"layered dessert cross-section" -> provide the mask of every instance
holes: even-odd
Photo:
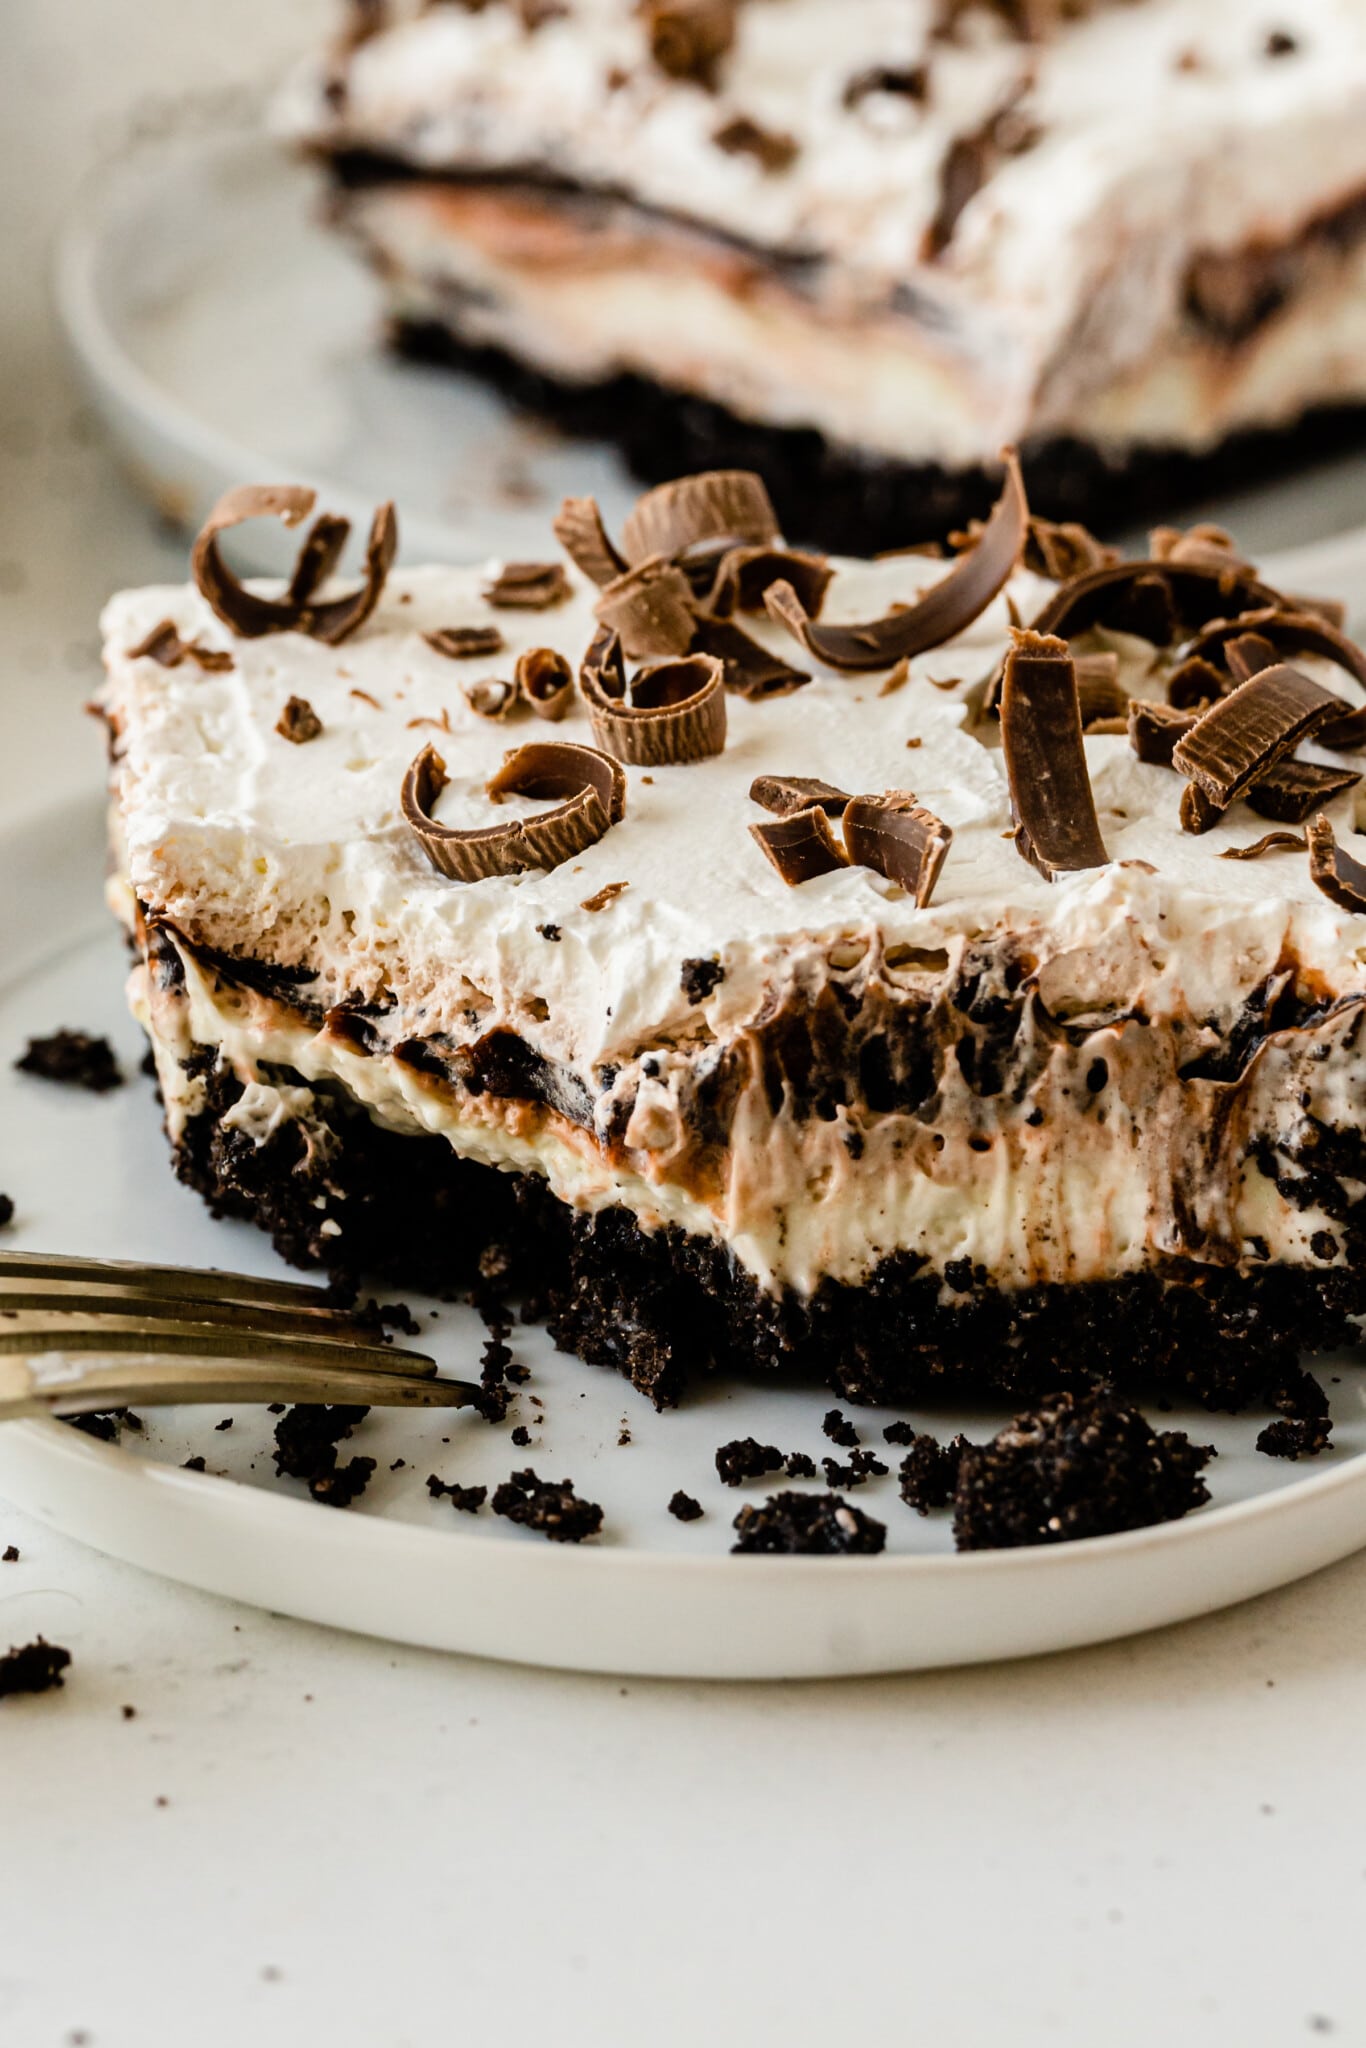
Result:
[[[1340,441],[1366,394],[1366,16],[1354,0],[994,0],[553,0],[439,0],[429,7],[357,6],[344,39],[285,94],[283,125],[327,166],[338,220],[378,269],[397,340],[476,369],[564,424],[620,441],[647,480],[722,461],[762,472],[789,532],[830,546],[870,551],[940,534],[986,507],[1002,442],[1020,444],[1035,506],[1052,516],[1132,521],[1187,488],[1265,469],[1273,436],[1290,452]]]
[[[759,479],[725,472],[658,488],[611,535],[590,500],[567,501],[541,561],[396,571],[393,512],[378,513],[358,579],[336,580],[345,523],[316,519],[287,583],[240,582],[225,559],[234,522],[267,512],[299,525],[312,494],[274,488],[233,493],[195,545],[193,582],[117,595],[104,614],[116,904],[136,947],[131,1000],[151,1039],[177,1171],[220,1209],[263,1224],[289,1259],[401,1283],[517,1294],[567,1348],[619,1369],[661,1403],[713,1369],[822,1375],[855,1401],[991,1388],[1022,1397],[1105,1376],[1122,1386],[1184,1385],[1212,1403],[1251,1399],[1366,1306],[1366,870],[1353,856],[1366,660],[1329,607],[1273,590],[1217,530],[1156,533],[1151,556],[1123,562],[1084,533],[1031,519],[1013,457],[991,519],[953,554],[830,559],[786,547]]]

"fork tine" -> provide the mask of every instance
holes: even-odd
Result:
[[[36,1354],[69,1351],[139,1352],[224,1358],[284,1357],[298,1364],[426,1377],[436,1374],[436,1362],[426,1355],[349,1337],[339,1341],[326,1333],[296,1334],[241,1320],[221,1321],[158,1314],[140,1324],[123,1315],[46,1309],[0,1310],[0,1353]]]
[[[167,1299],[229,1301],[250,1305],[300,1309],[307,1307],[339,1313],[326,1299],[326,1289],[305,1282],[286,1282],[215,1270],[78,1258],[60,1254],[10,1251],[0,1253],[0,1283],[9,1277],[18,1280],[70,1280],[90,1284],[115,1283]]]
[[[233,1364],[207,1370],[145,1355],[109,1363],[82,1364],[79,1368],[44,1377],[18,1359],[6,1361],[0,1376],[0,1421],[29,1417],[89,1413],[130,1405],[266,1404],[277,1401],[419,1407],[459,1407],[472,1405],[480,1391],[469,1383],[347,1370],[318,1370],[269,1361]]]
[[[0,1316],[9,1310],[120,1315],[211,1323],[241,1321],[245,1305],[236,1301],[202,1298],[178,1298],[146,1292],[143,1288],[115,1280],[94,1284],[69,1278],[10,1279],[0,1270]],[[335,1342],[373,1349],[376,1343],[375,1328],[344,1312],[320,1305],[299,1310],[261,1305],[249,1308],[253,1328],[285,1335],[324,1336]]]

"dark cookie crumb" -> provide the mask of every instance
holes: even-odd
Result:
[[[512,1362],[512,1352],[506,1343],[499,1338],[491,1338],[482,1345],[480,1382],[487,1390],[503,1385],[507,1367]]]
[[[195,1455],[183,1461],[181,1469],[189,1471],[202,1473],[206,1471],[206,1461],[203,1455]]]
[[[1103,1389],[1083,1394],[1064,1392],[1017,1418],[986,1445],[966,1445],[961,1454],[954,1504],[954,1537],[960,1550],[1058,1543],[1175,1520],[1210,1499],[1200,1473],[1214,1453],[1213,1447],[1193,1445],[1184,1432],[1154,1432],[1143,1416]]]
[[[295,744],[304,744],[317,738],[323,731],[322,721],[307,700],[292,694],[284,706],[275,729],[280,736]]]
[[[421,1325],[406,1302],[401,1301],[379,1307],[378,1317],[382,1326],[410,1337],[419,1337],[422,1333]]]
[[[680,1489],[675,1492],[668,1504],[668,1512],[679,1521],[690,1522],[702,1517],[704,1511],[701,1505],[696,1499]]]
[[[632,1443],[633,1439],[627,1418],[623,1416],[620,1423],[617,1441],[618,1447],[627,1447]]]
[[[859,1435],[853,1424],[845,1417],[840,1409],[836,1407],[827,1412],[822,1423],[823,1433],[836,1445],[845,1448],[853,1448],[860,1443]]]
[[[536,925],[536,932],[549,942],[559,942],[562,937],[562,931],[558,925],[551,923]]]
[[[0,1698],[24,1694],[40,1694],[64,1685],[63,1674],[72,1662],[68,1649],[47,1643],[40,1635],[33,1643],[20,1647],[11,1647],[7,1654],[0,1656]]]
[[[374,1458],[358,1457],[340,1466],[337,1447],[369,1413],[368,1406],[300,1404],[288,1409],[276,1427],[274,1459],[277,1475],[305,1481],[312,1499],[337,1507],[347,1507],[364,1492],[377,1466]]]
[[[683,994],[690,1004],[699,1004],[705,1001],[725,977],[725,970],[715,958],[685,958],[681,964],[681,986]]]
[[[21,1554],[17,1546],[9,1544],[0,1556],[0,1562],[7,1563],[19,1562]]]
[[[718,1448],[715,1454],[716,1469],[723,1483],[729,1486],[740,1484],[744,1479],[757,1477],[783,1469],[784,1456],[776,1447],[761,1445],[752,1437],[734,1440]]]
[[[968,1442],[961,1434],[946,1445],[941,1445],[931,1433],[917,1434],[912,1430],[902,1441],[909,1444],[909,1453],[899,1467],[899,1487],[902,1500],[921,1515],[947,1507],[952,1500],[957,1483],[961,1454]]]
[[[15,1205],[13,1199],[6,1194],[0,1194],[0,1228],[8,1227],[13,1221],[15,1213]]]
[[[885,1547],[886,1527],[834,1494],[805,1494],[788,1491],[770,1496],[761,1506],[744,1506],[733,1522],[738,1538],[732,1553],[828,1555],[879,1553]]]
[[[803,1478],[816,1478],[817,1468],[814,1459],[804,1452],[794,1452],[787,1455],[783,1467],[784,1475],[790,1479]]]
[[[487,1486],[464,1486],[455,1482],[448,1483],[441,1480],[438,1475],[432,1474],[427,1479],[427,1489],[432,1498],[448,1498],[455,1509],[467,1513],[476,1513],[483,1504],[487,1496]]]
[[[43,1079],[102,1093],[123,1085],[124,1078],[108,1039],[62,1028],[50,1036],[31,1039],[25,1052],[15,1063],[18,1070]]]
[[[121,1717],[124,1721],[130,1721],[136,1718],[137,1714],[137,1708],[130,1704],[123,1704],[120,1709]]]
[[[521,1386],[527,1383],[531,1377],[530,1368],[519,1362],[512,1362],[505,1367],[504,1377],[509,1384]]]
[[[1255,1449],[1264,1455],[1292,1460],[1318,1455],[1332,1445],[1332,1423],[1326,1418],[1301,1418],[1281,1418],[1267,1425],[1257,1437]]]
[[[218,1434],[232,1429],[234,1425],[234,1419],[231,1415],[219,1421],[215,1426],[215,1430]]]
[[[513,1474],[495,1490],[492,1502],[493,1511],[554,1541],[580,1542],[599,1533],[604,1515],[601,1506],[577,1497],[570,1479],[558,1483],[541,1481],[531,1468]]]
[[[905,1419],[899,1419],[885,1427],[882,1433],[884,1441],[889,1445],[907,1447],[913,1445],[917,1440],[917,1433],[913,1424]]]
[[[832,1458],[824,1457],[821,1462],[827,1482],[832,1488],[841,1486],[853,1488],[866,1483],[870,1478],[885,1476],[889,1469],[888,1465],[868,1449],[854,1449],[847,1464],[842,1465]]]
[[[511,1442],[518,1448],[528,1447],[531,1441],[529,1429],[524,1425],[518,1425],[511,1431]]]

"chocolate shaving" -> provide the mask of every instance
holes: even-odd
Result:
[[[376,510],[368,536],[362,585],[349,596],[321,602],[313,601],[319,564],[330,568],[346,536],[342,522],[323,514],[303,543],[291,583],[283,597],[266,598],[248,589],[228,570],[219,550],[218,535],[256,517],[278,516],[287,527],[295,527],[311,512],[317,494],[304,487],[248,485],[231,490],[218,501],[193,545],[191,564],[196,585],[213,610],[238,637],[253,638],[276,632],[297,631],[335,646],[358,630],[376,608],[397,549],[398,531],[394,506],[387,502]]]
[[[789,692],[803,686],[811,680],[810,672],[797,668],[783,657],[772,652],[728,620],[715,620],[705,617],[698,620],[692,643],[692,652],[712,656],[722,663],[726,688],[751,701]]]
[[[780,817],[789,816],[815,805],[831,817],[840,816],[853,799],[835,786],[819,778],[791,776],[759,776],[750,784],[749,799]]]
[[[623,525],[621,546],[628,564],[635,566],[654,556],[674,558],[703,543],[723,540],[735,545],[764,548],[778,540],[779,530],[776,515],[763,481],[751,471],[715,469],[660,485],[639,498]]]
[[[1074,668],[1077,684],[1079,713],[1084,733],[1100,722],[1127,718],[1130,700],[1129,694],[1120,682],[1118,657],[1113,651],[1074,656]]]
[[[825,811],[817,804],[764,823],[749,826],[752,836],[785,883],[791,887],[848,865],[846,857],[834,837]]]
[[[683,571],[662,556],[653,556],[616,578],[602,590],[594,608],[597,620],[620,638],[624,656],[635,661],[654,656],[678,656],[687,653],[692,644],[695,625],[691,587]]]
[[[1136,699],[1129,704],[1128,733],[1130,744],[1139,760],[1149,764],[1171,767],[1173,750],[1177,743],[1196,723],[1197,714],[1178,710],[1167,705]]]
[[[605,585],[624,572],[628,565],[607,535],[596,500],[590,497],[566,497],[551,524],[554,534],[581,572],[598,585]]]
[[[1062,586],[1031,623],[1034,632],[1071,639],[1091,627],[1107,626],[1151,639],[1158,609],[1179,628],[1194,633],[1234,611],[1279,607],[1277,593],[1252,577],[1198,563],[1158,562],[1141,559],[1117,562],[1089,571]],[[1199,639],[1187,651],[1192,654],[1206,651]]]
[[[559,721],[569,709],[573,695],[573,671],[567,659],[554,648],[536,647],[524,651],[518,658],[515,669],[516,688],[536,715],[549,722]]]
[[[1245,632],[1227,641],[1224,651],[1229,672],[1237,682],[1242,682],[1264,669],[1275,665],[1278,657],[1276,648],[1266,636],[1255,632]]]
[[[855,672],[881,669],[945,643],[967,628],[1003,588],[1017,562],[1025,536],[1029,511],[1015,451],[1005,450],[1005,485],[975,547],[960,557],[948,574],[915,604],[874,621],[849,626],[814,623],[790,582],[776,583],[765,592],[766,608],[817,658],[835,668]]]
[[[1267,833],[1255,842],[1244,846],[1225,849],[1218,857],[1225,860],[1250,860],[1259,858],[1270,852],[1281,851],[1306,851],[1307,840],[1300,835],[1286,830],[1275,830]]]
[[[1159,527],[1150,534],[1150,556],[1154,561],[1206,567],[1221,575],[1255,576],[1255,567],[1239,554],[1231,535],[1218,526],[1202,522],[1186,531],[1171,527]]]
[[[304,744],[320,736],[324,728],[321,720],[308,701],[292,694],[286,703],[276,724],[275,730],[282,737],[295,744]]]
[[[714,91],[718,66],[733,44],[736,24],[735,0],[644,0],[640,10],[644,16],[648,47],[655,65],[669,77],[693,82]]]
[[[1366,910],[1366,867],[1342,851],[1337,845],[1332,827],[1326,817],[1319,815],[1307,828],[1310,878],[1321,892],[1349,911],[1360,913]]]
[[[509,794],[562,800],[551,809],[534,816],[480,828],[450,828],[435,823],[430,811],[447,783],[445,764],[432,745],[425,747],[406,772],[401,793],[401,812],[436,870],[454,880],[468,882],[535,869],[549,870],[584,851],[624,816],[626,784],[618,764],[586,745],[540,741],[514,750],[486,787],[494,802]]]
[[[228,671],[234,666],[231,653],[203,648],[196,643],[182,640],[173,621],[168,618],[158,623],[136,646],[127,650],[126,659],[151,658],[164,667],[174,669],[189,657],[204,671]]]
[[[765,172],[775,174],[788,169],[799,154],[799,146],[795,138],[789,134],[766,129],[749,117],[739,114],[714,131],[712,138],[713,144],[725,154],[746,155],[754,158]]]
[[[580,674],[580,688],[586,700],[598,745],[617,759],[639,765],[693,762],[722,752],[726,736],[726,703],[721,663],[714,657],[700,653],[641,669],[628,685],[618,636],[601,628],[587,652]]]
[[[605,885],[591,896],[581,902],[579,907],[586,912],[595,913],[606,907],[629,887],[629,882],[619,881]]]
[[[874,870],[913,894],[918,908],[928,907],[953,837],[951,829],[907,792],[887,792],[880,796],[867,795],[852,797],[844,811],[842,825],[845,847],[851,864]]]
[[[1014,628],[1005,665],[1001,703],[1002,739],[1019,851],[1050,881],[1059,872],[1092,869],[1109,861],[1094,808],[1081,729],[1074,664],[1064,640]]]
[[[486,678],[464,687],[463,694],[469,706],[479,717],[501,722],[509,715],[516,701],[518,692],[515,684],[504,679]]]
[[[1183,789],[1179,806],[1179,820],[1182,830],[1193,835],[1202,835],[1222,821],[1226,807],[1216,803],[1195,782],[1188,782]]]
[[[728,549],[719,561],[704,607],[710,617],[728,619],[736,610],[763,612],[767,590],[777,581],[786,581],[795,591],[810,617],[818,617],[833,573],[825,556],[800,550],[780,548],[765,544],[739,546]]]
[[[1281,824],[1302,824],[1315,811],[1357,785],[1362,779],[1360,773],[1284,758],[1258,779],[1246,796],[1250,808],[1260,815]]]
[[[1075,522],[1056,523],[1033,515],[1029,521],[1023,556],[1023,567],[1060,584],[1097,568],[1111,565],[1120,559],[1118,551],[1101,543],[1085,526]]]
[[[1314,731],[1315,727],[1341,705],[1341,700],[1295,669],[1281,663],[1252,677],[1204,713],[1173,749],[1173,765],[1197,785],[1211,801],[1224,809],[1243,794],[1263,773]]]
[[[571,594],[571,587],[560,563],[547,564],[514,562],[505,564],[496,579],[483,590],[484,601],[497,608],[542,610],[551,608],[567,600]]]
[[[493,624],[445,628],[422,634],[423,641],[438,655],[455,660],[490,657],[503,651],[505,643],[503,634],[497,626]]]
[[[1194,711],[1206,709],[1229,692],[1229,678],[1202,656],[1190,656],[1179,664],[1168,677],[1168,701],[1175,710]]]

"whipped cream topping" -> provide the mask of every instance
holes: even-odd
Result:
[[[818,268],[807,282],[828,312],[850,319],[890,306],[906,314],[993,399],[988,457],[1004,432],[1073,418],[1088,392],[1110,388],[1180,322],[1186,274],[1194,254],[1283,245],[1366,187],[1366,16],[1355,0],[1304,0],[1284,11],[1263,0],[1162,0],[1100,9],[1042,46],[1021,45],[990,12],[968,16],[959,42],[931,44],[932,0],[865,0],[843,9],[822,0],[753,0],[739,10],[737,42],[720,67],[717,92],[665,77],[647,57],[644,25],[631,0],[582,0],[528,35],[514,6],[498,0],[481,9],[434,8],[362,43],[346,63],[343,94],[330,94],[327,64],[297,79],[281,109],[285,127],[325,149],[368,149],[432,171],[545,174],[656,209]],[[1038,139],[996,164],[935,263],[920,260],[947,152],[1015,97]],[[715,146],[716,130],[743,116],[797,144],[791,165],[776,171]],[[870,68],[929,62],[926,100],[875,92],[846,105],[848,82]],[[1296,47],[1269,56],[1268,37],[1289,27]]]

